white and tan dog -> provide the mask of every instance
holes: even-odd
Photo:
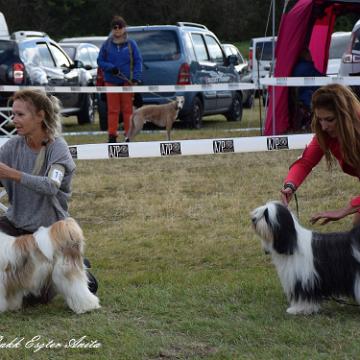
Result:
[[[142,130],[143,126],[146,122],[150,122],[160,127],[165,127],[167,132],[167,139],[170,140],[170,134],[173,124],[177,118],[179,112],[182,108],[184,104],[184,96],[177,96],[175,100],[169,103],[160,105],[146,105],[141,107],[134,111],[131,119],[131,123],[130,130],[128,136],[130,141]]]
[[[57,292],[63,296],[70,309],[79,314],[99,308],[99,299],[89,291],[86,271],[84,267],[82,255],[84,244],[83,232],[75,220],[70,218],[56,222],[48,228],[42,227],[33,234],[15,237],[0,233],[0,312],[21,309],[24,296],[31,294],[40,297],[41,290],[50,285],[54,286]]]

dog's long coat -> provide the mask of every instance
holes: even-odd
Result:
[[[319,233],[303,228],[292,213],[283,204],[276,202],[271,202],[257,208],[251,214],[252,222],[256,233],[261,237],[264,250],[271,255],[285,293],[290,303],[287,313],[296,314],[300,313],[307,314],[320,310],[320,304],[324,298],[335,296],[344,296],[353,297],[360,305],[360,225],[347,232],[333,233]]]
[[[170,134],[173,124],[177,118],[179,111],[183,106],[184,102],[184,97],[180,96],[175,100],[170,102],[166,104],[158,105],[146,105],[139,108],[135,110],[131,118],[131,123],[129,132],[128,137],[131,141],[136,136],[143,127],[146,122],[150,122],[160,127],[165,127],[167,132],[167,139],[170,140]]]

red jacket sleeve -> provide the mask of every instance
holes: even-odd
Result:
[[[302,183],[313,168],[319,163],[322,158],[324,154],[317,140],[316,136],[314,136],[303,152],[300,158],[297,159],[290,167],[290,169],[283,183],[289,182],[293,184],[298,188]]]
[[[358,197],[353,197],[355,198],[351,199],[350,203],[351,207],[359,207],[360,205],[360,196],[356,196]]]

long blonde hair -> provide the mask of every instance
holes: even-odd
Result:
[[[324,109],[333,113],[336,121],[336,126],[337,138],[340,144],[343,160],[355,169],[360,176],[360,103],[356,96],[348,87],[338,84],[331,84],[320,88],[313,93],[312,102],[312,108],[313,114],[312,125],[312,129],[315,133],[321,147],[324,152],[328,167],[331,168],[334,162],[334,158],[326,144],[326,140],[328,136],[322,129],[319,120],[315,114],[316,109]]]
[[[58,98],[52,95],[47,95],[45,91],[38,89],[24,89],[16,92],[13,95],[9,100],[9,103],[12,103],[16,100],[21,100],[30,104],[34,107],[36,112],[43,110],[45,114],[44,119],[42,125],[47,134],[49,140],[54,140],[54,138],[60,136],[61,132],[61,116],[60,112],[61,108],[60,102]]]

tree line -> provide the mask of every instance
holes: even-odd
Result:
[[[48,0],[0,0],[0,9],[7,20],[10,32],[21,30],[34,30],[46,32],[57,41],[63,37],[93,35],[107,35],[110,30],[110,22],[113,15],[117,14],[123,16],[129,25],[135,25],[174,24],[179,21],[193,22],[204,24],[222,40],[231,42],[248,40],[255,36],[272,36],[272,0],[264,0],[159,0],[155,1],[151,0]],[[275,0],[276,6],[275,17],[277,30],[285,1]],[[350,30],[354,20],[351,16],[338,21],[342,30]],[[292,0],[287,7],[290,8],[296,1]]]

